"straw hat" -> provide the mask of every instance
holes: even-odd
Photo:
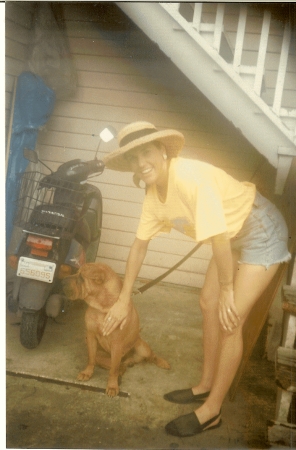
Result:
[[[140,121],[142,122],[134,122],[124,127],[118,134],[118,138],[119,148],[108,155],[104,157],[104,162],[107,168],[119,171],[127,172],[132,171],[130,164],[125,157],[125,154],[139,146],[154,141],[160,141],[166,148],[168,158],[176,157],[181,150],[184,144],[184,138],[183,134],[175,130],[168,130],[158,131],[154,125],[148,122]]]

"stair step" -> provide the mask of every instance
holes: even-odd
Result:
[[[296,286],[294,285],[284,285],[283,288],[283,295],[285,300],[292,304],[296,305]]]
[[[205,40],[208,44],[212,46],[214,41],[214,38],[215,24],[209,23],[200,23],[199,28],[199,33]]]
[[[287,448],[291,448],[291,441],[293,444],[296,440],[296,426],[288,423],[281,423],[277,421],[270,421],[268,428],[268,440],[269,444],[274,445],[286,446]]]
[[[215,29],[215,24],[213,23],[201,23],[200,26],[200,32],[205,32],[210,33],[210,32],[214,33]]]
[[[250,66],[242,65],[238,67],[237,66],[236,70],[240,76],[249,86],[253,88],[254,86],[256,71],[256,66]]]
[[[283,327],[282,346],[283,346],[291,348],[294,348],[296,332],[296,316],[292,314],[288,314],[284,316],[283,323]]]
[[[256,66],[252,66],[240,65],[238,68],[238,73],[242,75],[255,75],[256,73]]]
[[[289,391],[278,388],[277,395],[277,400],[275,420],[279,423],[288,426],[295,429],[296,428],[295,419],[295,414],[292,413],[292,408],[294,411],[295,401],[295,390],[289,390]]]
[[[290,389],[296,390],[296,373],[295,368],[290,369],[292,368],[288,365],[286,364],[281,364],[277,362],[276,364],[276,368],[275,375],[277,385],[281,387],[282,389],[287,390],[292,390]]]
[[[294,349],[280,346],[277,350],[277,363],[282,365],[289,366],[293,372],[294,372],[296,368],[296,350]]]
[[[282,307],[283,311],[284,311],[290,314],[296,315],[296,305],[287,301],[283,301],[282,303]]]
[[[276,355],[276,379],[277,383],[282,389],[296,392],[296,350],[294,349],[282,347],[278,347]]]
[[[289,129],[294,131],[296,128],[296,111],[295,109],[291,110],[283,109],[284,108],[280,109],[280,117],[282,121],[286,126]]]

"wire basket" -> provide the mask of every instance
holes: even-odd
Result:
[[[41,235],[59,238],[72,238],[75,233],[76,225],[81,218],[83,213],[83,207],[85,200],[85,194],[82,184],[70,182],[59,178],[55,178],[51,176],[47,176],[39,172],[25,172],[20,180],[19,194],[16,207],[16,212],[14,221],[14,225],[21,227],[25,231]]]

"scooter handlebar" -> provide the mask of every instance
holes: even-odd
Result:
[[[105,166],[103,161],[95,159],[90,161],[83,161],[79,159],[75,159],[62,164],[57,170],[57,171],[51,174],[46,176],[43,180],[44,182],[51,183],[51,180],[54,181],[58,179],[61,180],[79,183],[87,180],[88,177],[93,174],[101,174],[104,170]]]
[[[105,165],[103,161],[101,160],[96,160],[98,159],[87,162],[87,164],[91,167],[93,171],[90,173],[96,173],[100,174],[103,173],[104,169],[105,169]]]

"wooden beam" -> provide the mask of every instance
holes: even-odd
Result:
[[[267,319],[269,310],[274,300],[287,269],[287,264],[281,264],[276,274],[270,284],[260,297],[252,309],[243,327],[243,338],[244,346],[242,360],[232,384],[229,393],[229,397],[231,401],[233,401],[241,378],[261,331]]]
[[[284,188],[293,160],[296,156],[295,149],[291,148],[283,147],[279,147],[278,152],[278,162],[276,178],[275,190],[275,194],[280,195],[283,193]]]

